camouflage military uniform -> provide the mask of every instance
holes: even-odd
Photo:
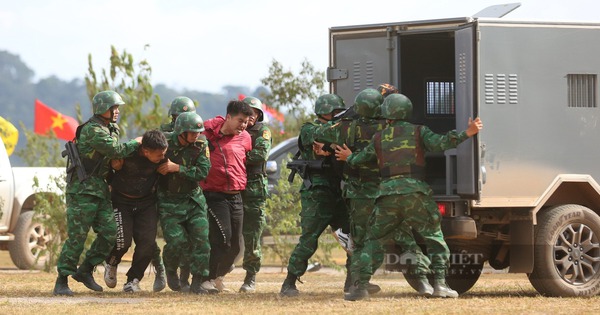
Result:
[[[431,197],[432,191],[423,179],[424,165],[424,152],[429,151],[441,151],[453,148],[468,138],[465,132],[450,131],[445,135],[438,135],[425,126],[417,126],[401,120],[396,120],[385,129],[374,136],[372,142],[362,151],[351,154],[346,161],[351,166],[377,160],[382,177],[380,188],[380,196],[377,200],[375,210],[369,221],[368,240],[381,240],[393,238],[398,229],[405,222],[412,227],[414,232],[423,237],[431,263],[429,268],[424,264],[420,264],[416,272],[421,275],[425,275],[432,271],[435,279],[444,279],[448,264],[449,250],[443,238],[440,225],[441,217],[435,203]],[[417,262],[429,261],[420,252],[415,253]]]
[[[81,183],[75,175],[67,185],[66,191],[67,211],[67,227],[68,237],[63,246],[57,265],[59,275],[64,276],[75,274],[88,232],[90,228],[98,235],[87,252],[80,268],[91,269],[102,262],[112,250],[116,237],[116,228],[111,201],[111,197],[106,179],[109,171],[109,164],[111,159],[120,159],[125,157],[136,150],[139,146],[138,142],[134,140],[124,143],[118,143],[119,128],[115,123],[106,123],[101,119],[95,116],[82,126],[77,143],[79,154],[87,173],[90,177]]]
[[[180,165],[179,173],[169,173],[159,179],[158,201],[160,221],[166,243],[163,250],[163,258],[167,274],[176,273],[181,258],[187,251],[191,250],[191,274],[203,277],[208,277],[210,247],[208,236],[208,222],[206,201],[198,182],[207,176],[210,166],[209,155],[205,139],[201,137],[194,145],[182,146],[179,142],[176,134],[171,134],[167,137],[169,145],[166,156],[173,162]],[[188,249],[188,241],[193,245]]]
[[[264,209],[266,205],[266,199],[268,195],[268,182],[265,169],[265,166],[272,143],[271,132],[269,128],[261,122],[257,122],[249,129],[245,129],[250,133],[252,140],[252,150],[247,153],[246,167],[247,177],[247,183],[246,188],[242,193],[242,198],[244,207],[243,226],[242,232],[245,246],[244,252],[243,267],[248,273],[256,274],[260,269],[262,256],[260,243],[263,230],[266,224]]]
[[[344,188],[343,195],[346,199],[349,208],[350,226],[351,235],[354,242],[354,249],[350,271],[352,275],[353,283],[357,281],[360,274],[364,275],[367,283],[370,277],[383,263],[383,249],[379,242],[370,242],[371,248],[364,249],[368,218],[371,214],[375,205],[375,200],[379,194],[379,186],[380,178],[378,164],[375,161],[363,164],[354,169],[344,166]],[[345,144],[353,151],[362,149],[368,145],[373,135],[385,127],[385,120],[363,117],[352,119],[344,119],[335,123],[331,122],[323,125],[315,131],[315,137],[318,142],[325,142],[327,147],[328,143]]]
[[[309,171],[310,180],[312,184],[309,188],[303,184],[300,191],[302,208],[300,215],[302,234],[298,243],[291,255],[288,265],[288,273],[299,277],[303,275],[307,269],[308,259],[317,251],[318,238],[329,225],[335,230],[339,228],[348,229],[349,221],[347,209],[343,199],[340,184],[342,179],[331,170],[320,170],[316,171]],[[325,158],[315,154],[312,148],[316,130],[322,123],[318,121],[305,123],[300,130],[301,156],[302,160],[319,160]],[[349,257],[345,266],[349,267]]]

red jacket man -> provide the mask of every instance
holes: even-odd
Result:
[[[224,126],[227,130],[227,117],[218,116],[205,122],[205,130],[204,134],[210,144],[211,166],[209,173],[206,179],[199,183],[204,191],[213,191],[217,192],[230,191],[240,191],[245,189],[246,185],[246,171],[245,167],[246,153],[252,149],[252,142],[250,134],[245,129],[245,123],[243,128],[235,129],[235,133],[231,134],[225,134],[226,130],[222,133]]]
[[[246,160],[246,153],[252,150],[252,142],[250,134],[245,130],[250,116],[253,114],[251,107],[241,101],[234,100],[228,103],[226,117],[218,116],[205,122],[205,135],[209,144],[211,167],[206,179],[200,182],[208,206],[209,220],[209,236],[211,248],[209,274],[210,279],[214,280],[216,288],[221,291],[225,290],[223,283],[223,277],[228,272],[240,250],[240,243],[242,236],[243,214],[243,204],[240,192],[246,188],[247,177],[245,164]]]

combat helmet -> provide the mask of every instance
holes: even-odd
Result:
[[[409,98],[402,94],[392,94],[385,98],[381,108],[383,118],[387,119],[396,120],[405,120],[409,119],[412,115],[413,106]]]
[[[183,96],[179,96],[174,99],[171,103],[168,115],[173,116],[177,116],[185,112],[192,112],[196,111],[194,103],[190,98]]]
[[[108,110],[115,105],[125,105],[125,103],[117,92],[110,90],[105,90],[107,91],[102,91],[98,93],[94,96],[92,100],[93,114],[96,115],[100,115],[104,113]]]
[[[335,94],[325,94],[320,96],[319,96],[315,103],[314,110],[315,114],[322,115],[331,113],[335,110],[342,110],[346,109],[345,104],[342,98]]]
[[[259,122],[263,121],[263,116],[262,103],[258,98],[250,96],[246,97],[241,101],[243,102],[250,106],[252,108],[257,109],[260,113],[257,119]]]
[[[383,101],[383,97],[380,92],[372,88],[368,88],[358,93],[355,99],[355,109],[358,114],[364,117],[371,118],[375,118],[379,115],[380,111],[380,107]]]
[[[183,112],[176,119],[173,132],[178,136],[184,132],[202,132],[205,130],[203,121],[201,117],[195,112]]]

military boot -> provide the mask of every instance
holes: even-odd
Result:
[[[208,290],[204,289],[201,284],[203,282],[200,276],[193,276],[192,278],[192,282],[189,288],[189,293],[202,295],[209,294]]]
[[[158,292],[162,291],[165,287],[166,286],[166,282],[165,269],[163,264],[161,263],[157,263],[159,264],[154,265],[155,271],[155,279],[153,283],[153,292]]]
[[[181,289],[179,278],[176,271],[172,272],[173,271],[166,271],[166,275],[167,283],[168,287],[173,291],[180,291]]]
[[[418,292],[420,296],[430,297],[434,293],[434,289],[430,284],[428,279],[424,276],[418,276],[413,283],[415,287],[414,287],[417,292]]]
[[[299,290],[297,289],[295,284],[298,279],[295,275],[288,273],[288,274],[282,285],[282,287],[280,293],[281,296],[290,297],[294,297],[299,295]]]
[[[73,296],[74,294],[68,285],[68,276],[63,276],[59,275],[56,280],[55,286],[53,292],[54,295]]]
[[[446,279],[434,279],[433,290],[433,292],[432,296],[434,297],[449,298],[457,298],[459,295],[456,291],[451,289],[447,284],[445,280]]]
[[[189,266],[180,266],[180,271],[179,282],[181,289],[182,292],[189,292],[190,288],[189,278],[190,274],[190,270]]]
[[[255,280],[256,274],[248,272],[247,272],[243,283],[239,290],[239,292],[244,293],[251,293],[255,292]]]
[[[381,291],[381,287],[379,285],[375,284],[368,282],[370,283],[367,283],[366,289],[370,295],[373,294],[375,294]]]
[[[103,288],[95,282],[92,273],[94,267],[86,263],[84,263],[79,267],[77,271],[72,277],[75,280],[79,282],[84,284],[88,289],[99,292],[103,292]]]
[[[352,280],[351,273],[348,271],[346,275],[344,286],[344,293],[346,293],[350,292],[351,288],[352,287],[354,283]]]
[[[349,291],[348,293],[344,295],[344,300],[351,301],[356,301],[365,299],[369,297],[369,294],[367,290],[364,285],[359,285],[357,286],[351,286]]]

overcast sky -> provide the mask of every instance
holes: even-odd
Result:
[[[301,62],[306,59],[323,72],[328,64],[328,27],[337,26],[471,16],[487,6],[511,2],[480,0],[389,0],[381,1],[337,0],[139,0],[0,0],[0,50],[5,50],[18,55],[36,74],[35,80],[53,75],[65,80],[84,77],[87,71],[87,55],[92,54],[96,69],[107,68],[111,44],[120,51],[124,49],[133,54],[135,60],[146,59],[153,68],[152,82],[165,84],[171,87],[192,89],[209,92],[220,92],[224,85],[240,85],[254,88],[260,85],[260,79],[266,76],[272,60],[277,59],[287,69],[298,69]],[[504,18],[521,20],[600,21],[600,0],[522,0],[522,6]]]

